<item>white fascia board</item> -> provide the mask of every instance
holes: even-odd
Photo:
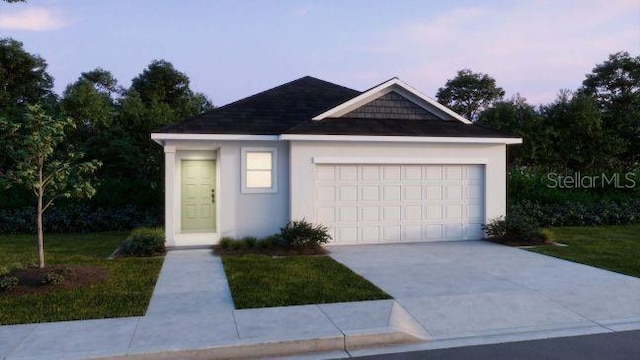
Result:
[[[467,124],[471,124],[471,122],[440,103],[407,84],[397,78],[393,78],[367,91],[352,99],[322,113],[311,120],[321,120],[328,117],[339,117],[367,103],[372,100],[385,94],[397,87],[411,94],[435,108],[449,115],[455,119]]]
[[[407,165],[430,164],[440,164],[444,165],[455,164],[466,164],[481,165],[486,164],[490,161],[486,158],[454,158],[450,159],[434,158],[383,158],[361,157],[313,157],[313,163],[316,164],[400,164]]]
[[[157,142],[167,140],[207,140],[230,141],[238,140],[257,141],[278,141],[280,137],[279,135],[261,135],[239,134],[199,134],[177,133],[151,133],[151,139]]]
[[[307,141],[335,141],[358,142],[403,142],[426,143],[475,143],[498,144],[522,144],[522,138],[487,138],[465,137],[427,137],[405,136],[365,136],[343,135],[314,135],[292,134],[285,134],[280,136],[280,140]]]

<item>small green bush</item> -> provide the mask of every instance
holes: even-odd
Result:
[[[281,238],[279,234],[274,234],[260,240],[257,245],[261,248],[264,249],[269,249],[279,247],[282,241]]]
[[[234,241],[234,239],[230,237],[224,237],[219,240],[219,244],[220,248],[224,249],[228,249],[231,248],[232,244]]]
[[[240,240],[240,241],[244,242],[246,247],[248,248],[252,248],[256,247],[258,240],[256,237],[247,236]]]
[[[244,249],[248,247],[246,242],[242,240],[235,240],[231,242],[228,249],[231,250],[240,250]]]
[[[496,241],[503,243],[537,244],[545,242],[544,236],[540,233],[538,223],[534,217],[518,214],[511,214],[505,217],[500,217],[493,220],[483,227],[488,237]]]
[[[62,284],[65,280],[65,278],[63,274],[53,271],[49,272],[48,272],[42,280],[41,282],[44,284],[57,285]]]
[[[166,252],[165,243],[165,234],[163,228],[149,228],[142,227],[133,230],[122,245],[122,251],[125,255],[141,257],[147,257],[165,253]]]
[[[2,276],[4,277],[0,277],[0,291],[8,291],[18,286],[19,284],[19,280],[17,277],[13,276]]]
[[[280,241],[282,246],[290,248],[315,248],[327,243],[331,239],[326,226],[319,224],[314,225],[304,220],[301,220],[289,222],[285,227],[281,228],[280,237]]]
[[[8,267],[4,266],[0,266],[0,276],[2,276],[7,275],[10,271]]]

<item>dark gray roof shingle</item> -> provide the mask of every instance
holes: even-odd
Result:
[[[165,127],[155,132],[164,133],[226,134],[277,135],[298,124],[303,122],[360,94],[358,91],[311,77],[307,76],[301,78],[210,111]]]
[[[512,136],[476,125],[463,123],[458,121],[422,120],[351,117],[329,118],[316,121],[312,118],[361,94],[361,92],[315,78],[307,76],[201,114],[155,131],[157,133],[276,135],[285,134],[330,135],[393,136],[460,137],[484,137],[507,138]]]
[[[477,137],[500,138],[509,138],[513,136],[498,132],[482,126],[471,124],[467,124],[457,121],[423,120],[372,119],[358,118],[346,118],[326,118],[320,121],[309,120],[294,127],[284,133],[291,134],[320,135],[351,135],[374,136],[410,136],[433,137]]]

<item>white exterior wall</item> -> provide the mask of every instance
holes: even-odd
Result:
[[[290,203],[291,219],[305,219],[312,222],[316,220],[314,201],[315,201],[315,175],[314,171],[316,163],[393,164],[485,164],[485,223],[494,218],[506,214],[506,144],[477,144],[439,143],[347,142],[290,141],[290,155],[291,166],[290,181]]]
[[[165,227],[167,239],[167,246],[199,246],[216,244],[221,237],[229,236],[235,238],[247,236],[264,237],[277,232],[289,220],[289,150],[286,142],[274,141],[165,141]],[[180,210],[181,178],[181,161],[187,159],[214,159],[216,163],[216,233],[183,233],[180,228],[181,218]],[[277,166],[277,193],[241,193],[241,151],[242,147],[276,147],[278,159]]]

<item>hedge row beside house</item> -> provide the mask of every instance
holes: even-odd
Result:
[[[589,226],[612,225],[627,225],[640,223],[640,198],[633,198],[627,200],[618,202],[607,200],[596,201],[587,203],[572,201],[559,202],[555,204],[541,204],[528,201],[517,202],[509,207],[509,214],[530,216],[537,220],[540,226]]]
[[[137,227],[157,227],[163,225],[164,217],[164,212],[162,208],[141,208],[131,205],[115,208],[94,208],[82,204],[59,207],[53,207],[45,212],[44,217],[45,231],[54,233],[73,232],[90,232],[130,230]],[[32,233],[36,232],[35,208],[21,208],[19,209],[0,209],[0,233],[10,234],[21,233]]]

